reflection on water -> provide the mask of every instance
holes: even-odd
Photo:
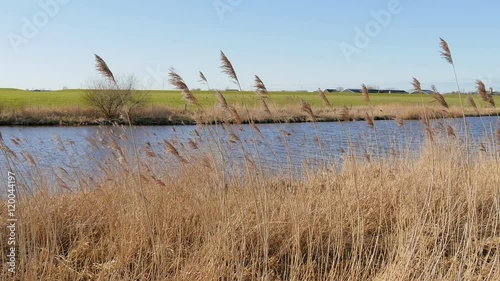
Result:
[[[165,146],[165,139],[173,144],[182,156],[188,159],[210,156],[226,163],[231,163],[232,170],[237,172],[238,165],[244,162],[264,167],[266,171],[281,170],[291,167],[298,171],[304,163],[310,166],[340,162],[343,152],[353,152],[359,157],[374,157],[403,152],[416,153],[427,137],[421,121],[406,121],[401,127],[395,121],[375,121],[375,130],[368,127],[365,122],[333,123],[264,124],[258,126],[259,132],[248,125],[225,128],[221,126],[183,126],[177,127],[167,126],[135,127],[134,134],[139,153],[138,157],[147,162],[146,168],[155,173],[174,173],[178,162]],[[7,146],[15,152],[17,157],[9,163],[34,190],[41,179],[70,187],[81,185],[83,181],[89,185],[106,177],[102,170],[113,171],[113,167],[134,166],[135,152],[129,129],[125,127],[0,127],[0,131]],[[498,125],[498,120],[495,116],[494,117],[468,118],[470,140],[474,145],[491,138]],[[451,126],[459,137],[464,135],[462,119],[435,120],[431,124],[436,132],[446,132],[446,126]],[[6,159],[2,158],[0,169],[4,175],[8,168]],[[30,181],[36,177],[38,181]]]

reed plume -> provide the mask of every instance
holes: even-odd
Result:
[[[1,131],[0,133],[0,150],[7,154],[8,154],[17,159],[17,157],[15,153],[6,145],[2,136]]]
[[[398,125],[399,126],[403,126],[404,124],[404,119],[402,117],[398,116],[397,117],[396,115],[395,120]]]
[[[339,115],[339,120],[342,121],[350,121],[350,112],[348,107],[344,106],[341,111]]]
[[[222,108],[226,109],[228,108],[228,104],[225,98],[220,91],[216,90],[216,95],[218,102],[219,106]]]
[[[431,142],[434,142],[434,133],[431,127],[427,124],[425,126],[425,131],[428,138]]]
[[[479,147],[479,151],[485,153],[487,152],[486,145],[485,147],[484,143],[480,143]]]
[[[412,85],[415,91],[419,93],[420,93],[421,102],[422,106],[423,115],[423,119],[424,125],[427,121],[428,123],[428,118],[426,110],[424,103],[423,94],[420,81],[414,77],[413,78]]]
[[[318,89],[320,98],[322,99],[324,106],[331,107],[332,107],[331,103],[329,101],[326,96],[325,92],[320,89]]]
[[[62,179],[56,174],[55,176],[56,182],[58,186],[59,187],[67,190],[72,193],[73,193],[73,191],[66,183],[63,179]]]
[[[199,149],[198,146],[194,140],[189,140],[188,144],[190,148],[194,150],[198,150]]]
[[[462,116],[464,124],[465,131],[467,131],[468,126],[466,121],[466,117],[464,105],[462,99],[462,95],[460,86],[456,69],[451,52],[451,51],[448,44],[444,39],[440,37],[440,41],[441,55],[448,63],[452,65],[453,70],[457,87],[461,110],[462,110]],[[468,135],[466,132],[465,137],[465,141],[468,146]]]
[[[208,89],[209,91],[210,89],[210,87],[208,81],[206,77],[202,71],[199,71],[200,82],[201,82],[207,85]]]
[[[421,84],[419,80],[415,78],[414,77],[412,82],[413,83],[411,83],[415,91],[419,92],[420,94],[422,91]]]
[[[29,153],[21,152],[21,154],[23,157],[27,162],[30,166],[36,166],[35,160],[34,159]]]
[[[467,98],[468,104],[470,107],[474,108],[477,113],[478,113],[478,109],[477,105],[474,100],[472,96],[468,96]]]
[[[369,92],[367,86],[364,84],[362,84],[362,94],[364,98],[364,99],[366,102],[370,102]]]
[[[178,74],[174,68],[170,68],[169,71],[169,81],[172,86],[174,86],[175,89],[183,91],[184,90],[188,90],[188,86],[187,85],[184,81],[182,77]]]
[[[442,106],[448,109],[449,107],[449,106],[444,97],[437,89],[436,86],[432,85],[431,88],[434,93],[433,94],[434,99]]]
[[[477,87],[477,91],[482,100],[486,102],[490,105],[494,107],[495,107],[495,102],[491,93],[489,93],[486,91],[486,87],[484,83],[480,80],[477,80],[476,83]]]
[[[231,106],[227,108],[228,110],[231,114],[236,124],[241,125],[242,123],[242,118],[241,120],[240,116],[237,111],[234,107]]]
[[[366,112],[365,113],[365,118],[367,123],[369,127],[373,129],[374,127],[374,121],[372,117]]]
[[[220,53],[221,64],[221,68],[225,74],[229,76],[233,81],[234,83],[238,85],[240,91],[242,91],[240,83],[234,68],[232,64],[222,50]]]
[[[305,112],[310,118],[313,122],[315,122],[317,121],[316,117],[313,112],[310,104],[302,99],[301,100],[301,110]]]
[[[262,139],[264,139],[264,137],[261,131],[255,123],[256,122],[251,121],[250,123],[251,127],[255,130]]]
[[[442,57],[449,63],[453,65],[454,64],[450,48],[449,48],[448,44],[444,39],[440,38],[440,46],[442,50],[441,53],[440,51]]]
[[[231,115],[235,122],[236,123],[239,125],[243,124],[242,123],[242,121],[237,111],[233,106],[229,106],[225,98],[221,92],[217,90],[216,91],[216,96],[218,101],[218,105],[222,108],[228,111]]]
[[[114,76],[112,72],[106,63],[101,57],[96,54],[95,53],[96,65],[96,70],[102,75],[106,78],[113,82],[116,86],[117,84],[117,83]]]
[[[164,144],[168,152],[172,154],[177,158],[179,162],[184,163],[188,163],[188,162],[185,158],[181,156],[176,148],[170,142],[165,139],[164,140]]]
[[[264,113],[265,111],[268,115],[272,115],[272,114],[269,108],[265,99],[261,98],[260,97],[259,101],[261,104],[264,110]]]
[[[267,114],[272,115],[270,110],[265,99],[269,97],[269,94],[267,88],[259,76],[255,75],[255,81],[254,86],[256,90],[255,92],[259,101]]]
[[[197,99],[193,94],[182,78],[176,71],[174,68],[170,68],[169,73],[169,81],[172,86],[176,89],[181,91],[183,96],[183,99],[187,102],[196,106],[201,107]]]
[[[487,95],[485,84],[480,80],[476,80],[477,90],[477,91],[479,95],[483,101],[487,101],[488,99],[488,93]]]
[[[265,98],[269,97],[269,94],[267,89],[265,85],[259,76],[255,75],[255,81],[254,86],[256,89],[256,93],[261,97]]]
[[[241,144],[242,142],[239,136],[233,131],[231,127],[228,127],[229,133],[229,135],[228,142],[233,143],[239,143]]]
[[[451,136],[456,138],[456,135],[453,128],[451,126],[447,125],[446,127],[446,131],[448,136]]]

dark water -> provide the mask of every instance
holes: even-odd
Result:
[[[426,139],[426,131],[421,121],[407,121],[401,126],[393,121],[375,121],[375,129],[370,128],[365,122],[276,124],[257,125],[260,133],[248,125],[226,127],[218,126],[182,126],[134,127],[134,133],[139,158],[148,164],[148,169],[155,173],[163,173],[174,170],[180,160],[167,150],[164,140],[168,141],[174,145],[183,159],[200,161],[204,158],[217,159],[224,162],[234,170],[244,162],[263,167],[269,171],[292,168],[299,170],[304,165],[310,166],[340,162],[343,154],[351,152],[362,158],[383,157],[390,154],[409,153],[418,154],[419,149]],[[4,142],[16,155],[0,159],[0,170],[3,176],[10,170],[16,171],[28,185],[34,185],[34,179],[52,181],[57,185],[73,186],[81,184],[67,179],[84,178],[86,182],[99,181],[107,176],[101,173],[103,166],[112,171],[124,166],[134,167],[136,157],[130,130],[126,127],[0,127]],[[469,137],[474,146],[483,143],[493,143],[498,123],[498,117],[467,118]],[[450,126],[459,138],[463,138],[464,128],[462,119],[435,120],[431,124],[436,138],[446,134],[446,126]],[[6,177],[2,176],[3,181],[0,186],[6,185]]]

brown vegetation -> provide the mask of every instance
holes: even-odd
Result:
[[[136,177],[125,169],[90,190],[54,195],[45,190],[49,186],[43,186],[32,196],[23,197],[18,242],[21,248],[18,269],[20,280],[253,280],[261,279],[276,280],[456,280],[459,276],[464,280],[498,280],[500,276],[500,242],[499,161],[480,154],[473,154],[475,160],[470,167],[465,164],[459,142],[450,140],[446,145],[429,144],[420,156],[398,155],[379,162],[356,162],[347,158],[342,168],[336,172],[329,168],[316,172],[305,172],[303,179],[291,181],[286,177],[263,177],[257,168],[247,167],[247,172],[242,177],[226,179],[211,160],[187,159],[169,142],[169,151],[179,157],[180,169],[175,175],[143,175],[146,208],[138,194]],[[2,248],[7,247],[2,238]]]

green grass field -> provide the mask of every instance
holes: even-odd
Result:
[[[6,108],[35,107],[44,108],[85,107],[82,97],[84,90],[65,90],[49,92],[32,92],[15,89],[0,89],[0,105]],[[270,103],[279,106],[284,106],[288,104],[298,104],[301,98],[313,106],[318,107],[322,107],[322,102],[317,93],[311,92],[270,92]],[[403,105],[414,105],[422,103],[420,95],[398,94],[371,94],[370,96],[372,105],[388,104]],[[165,106],[173,108],[180,108],[184,106],[184,102],[179,91],[151,91],[150,96],[149,103],[160,106]],[[345,93],[327,93],[327,96],[333,106],[354,106],[367,105],[361,94]],[[230,104],[241,103],[251,106],[256,105],[256,95],[252,92],[222,92]],[[203,106],[213,106],[216,102],[214,92],[204,91],[193,92],[199,101]],[[445,95],[447,102],[452,106],[460,106],[458,95]],[[429,104],[433,102],[432,96],[428,95],[424,95],[424,102]],[[487,106],[477,97],[474,98],[478,106]],[[500,96],[495,96],[496,103],[500,105]],[[464,104],[468,104],[467,103],[464,97]]]

